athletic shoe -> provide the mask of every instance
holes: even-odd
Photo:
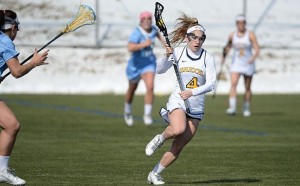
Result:
[[[159,148],[163,145],[163,141],[160,140],[160,138],[161,134],[159,134],[155,136],[147,145],[145,149],[145,153],[147,156],[151,156],[157,149],[158,148]]]
[[[227,114],[230,115],[235,115],[236,111],[234,108],[229,107],[226,111]]]
[[[147,125],[151,125],[153,123],[153,119],[152,119],[151,115],[145,115],[143,116],[144,124]]]
[[[131,113],[127,114],[125,112],[124,117],[125,122],[128,126],[132,126],[133,124],[133,115],[132,117]]]
[[[169,125],[170,123],[168,116],[168,110],[166,110],[166,109],[162,107],[159,114],[160,114],[161,118],[162,117]]]
[[[243,116],[246,117],[250,117],[251,116],[251,112],[248,110],[244,110],[243,112]]]
[[[12,185],[19,185],[17,186],[25,185],[26,183],[26,181],[22,179],[15,175],[15,173],[14,169],[8,168],[5,170],[1,170],[0,173],[0,183],[6,183]]]
[[[158,185],[162,185],[166,183],[164,182],[162,177],[158,174],[152,171],[151,171],[148,176],[147,180],[149,184]]]

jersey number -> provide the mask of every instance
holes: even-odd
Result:
[[[245,54],[245,53],[244,49],[239,49],[239,57],[243,57]]]
[[[188,88],[193,89],[199,87],[198,83],[198,79],[195,77],[194,77],[187,83],[186,88]]]

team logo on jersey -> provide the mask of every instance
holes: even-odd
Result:
[[[179,71],[181,72],[179,73],[188,72],[189,72],[197,74],[201,76],[204,76],[204,72],[201,70],[197,68],[191,67],[181,67]]]

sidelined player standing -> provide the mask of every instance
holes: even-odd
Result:
[[[243,115],[248,118],[251,114],[250,110],[251,92],[251,86],[252,78],[255,72],[255,59],[258,57],[260,48],[254,33],[246,29],[246,17],[243,15],[238,15],[236,18],[237,31],[233,32],[229,35],[229,39],[227,44],[224,49],[223,54],[222,65],[225,61],[225,58],[231,47],[233,47],[234,50],[232,62],[230,70],[231,84],[229,96],[229,107],[226,112],[230,115],[234,115],[236,112],[236,97],[237,93],[236,88],[237,88],[238,80],[242,74],[244,78],[245,88],[246,89],[244,97]]]
[[[16,79],[26,74],[30,71],[37,66],[45,64],[45,60],[47,59],[48,51],[38,54],[36,49],[32,61],[24,65],[20,65],[18,58],[19,53],[15,49],[13,42],[16,36],[19,29],[19,22],[16,13],[10,10],[0,10],[0,71],[0,75],[2,75],[3,71],[9,68],[12,74]],[[0,134],[0,183],[7,183],[13,185],[25,185],[25,181],[14,174],[13,169],[9,168],[8,164],[13,147],[16,140],[17,135],[20,128],[20,124],[13,113],[5,103],[0,98],[0,126],[2,130]]]
[[[161,176],[162,171],[174,162],[175,162],[185,145],[192,139],[196,132],[199,124],[203,117],[204,111],[204,94],[214,89],[216,78],[216,70],[213,56],[206,51],[202,47],[206,37],[204,28],[199,24],[197,19],[188,17],[184,13],[177,21],[176,28],[173,32],[171,42],[174,44],[184,41],[188,44],[183,47],[178,47],[174,49],[174,54],[178,61],[178,66],[185,90],[181,92],[178,82],[175,89],[171,95],[167,104],[167,109],[162,109],[161,112],[162,117],[170,124],[164,131],[162,134],[158,134],[150,141],[146,147],[145,152],[147,156],[151,156],[155,151],[158,148],[163,144],[165,140],[174,139],[170,150],[166,152],[154,168],[149,174],[147,179],[149,183],[156,185],[161,185],[165,183]],[[175,58],[169,57],[173,50],[172,48],[167,47],[166,51],[166,55],[158,64],[157,69],[157,73],[163,73],[172,67],[172,62]],[[190,107],[190,113],[188,113],[183,100],[188,100]]]
[[[154,77],[156,69],[156,58],[153,52],[154,41],[156,37],[163,43],[163,39],[155,26],[152,26],[152,14],[146,11],[141,13],[139,17],[140,19],[140,25],[134,30],[129,39],[128,48],[129,51],[132,52],[131,58],[129,59],[127,67],[126,72],[129,82],[129,86],[125,96],[124,115],[125,122],[129,126],[133,125],[132,107],[132,103],[134,96],[135,91],[141,78],[144,82],[146,87],[146,94],[144,100],[144,115],[143,119],[145,124],[148,125],[152,124],[152,107],[154,99],[154,95],[153,91],[154,87]]]

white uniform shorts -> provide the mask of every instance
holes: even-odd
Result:
[[[203,118],[204,113],[197,114],[191,113],[187,113],[185,105],[183,100],[179,100],[175,101],[173,98],[171,101],[170,99],[166,106],[168,108],[161,108],[160,113],[161,117],[168,123],[169,123],[168,113],[170,113],[176,109],[182,109],[186,113],[186,117],[189,118],[197,119],[201,121]]]
[[[230,68],[230,72],[234,72],[242,74],[248,76],[252,76],[254,75],[256,71],[255,66],[255,62],[251,63],[253,64],[248,64],[247,62],[243,62],[236,60],[238,61],[236,61],[232,63]]]

